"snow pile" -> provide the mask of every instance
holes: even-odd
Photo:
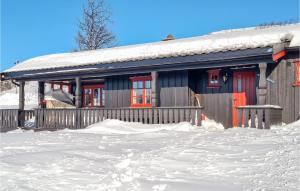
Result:
[[[126,122],[118,120],[112,119],[107,119],[102,122],[96,123],[84,129],[76,130],[70,130],[68,129],[64,131],[67,131],[85,133],[111,134],[136,134],[154,132],[166,130],[169,131],[174,131],[191,132],[201,130],[224,130],[224,129],[223,125],[215,122],[216,121],[211,120],[207,120],[203,121],[202,125],[200,128],[196,126],[191,125],[191,123],[187,122],[183,122],[176,124],[145,124],[134,122]]]
[[[144,133],[155,132],[164,130],[171,131],[175,131],[190,132],[195,131],[200,129],[196,126],[191,125],[189,122],[182,122],[178,124],[145,124],[134,122],[126,122],[113,119],[108,119],[102,122],[96,123],[84,129],[76,130],[64,130],[73,132],[74,131],[82,133],[88,133],[111,134],[135,134]],[[217,124],[213,121],[212,120],[208,121],[204,121],[203,124],[202,129],[207,129],[205,130],[211,129],[215,130],[216,129],[224,129],[224,128],[221,124]]]
[[[19,91],[18,87],[17,87],[0,93],[0,109],[17,109],[19,104],[19,95],[18,91]],[[37,107],[38,101],[38,95],[37,90],[38,92],[37,83],[38,82],[26,82],[24,92],[25,90],[25,109],[31,109]]]
[[[299,37],[300,23],[287,25],[267,27],[265,28],[247,28],[235,30],[229,30],[212,33],[207,35],[190,38],[156,42],[137,45],[124,46],[97,50],[69,53],[55,54],[42,56],[30,59],[23,62],[5,71],[6,72],[12,72],[26,70],[36,70],[50,68],[56,68],[76,66],[121,62],[130,61],[136,61],[146,59],[151,59],[169,57],[185,56],[199,54],[204,54],[214,52],[238,50],[272,46],[277,43],[280,43],[282,38],[290,38],[291,42],[291,46],[300,46]],[[84,70],[96,69],[92,67]]]
[[[160,130],[153,131],[156,125],[146,126],[136,123],[126,123],[114,120],[108,120],[91,127],[87,130],[47,132],[34,133],[30,131],[24,132],[20,130],[1,134],[0,169],[1,190],[105,190],[109,191],[120,190],[169,190],[173,191],[190,190],[228,190],[232,191],[239,190],[299,190],[299,177],[300,121],[283,127],[274,127],[270,130],[247,129],[239,128],[224,130],[214,127],[212,122],[207,122],[210,126],[202,127],[194,127],[185,123],[177,125],[161,125],[156,127]]]

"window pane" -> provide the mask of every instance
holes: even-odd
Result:
[[[55,90],[60,89],[60,85],[58,84],[54,84],[53,89]]]
[[[138,97],[137,98],[137,102],[138,104],[142,104],[143,102],[142,96]]]
[[[135,80],[133,83],[133,89],[137,89],[137,82]]]
[[[138,87],[136,88],[142,89],[143,87],[143,81],[138,81]]]
[[[98,89],[94,89],[94,93],[93,104],[95,106],[100,106],[100,88],[96,88]]]
[[[151,81],[145,81],[145,87],[146,89],[150,89],[151,87]]]
[[[132,104],[136,104],[136,97],[133,97],[132,100]]]
[[[100,105],[104,106],[105,104],[105,91],[102,87],[102,104]]]
[[[134,96],[142,96],[143,94],[143,89],[138,89],[133,92],[136,92],[136,95]]]
[[[146,99],[146,104],[151,104],[151,96],[147,96]]]
[[[91,89],[85,89],[84,93],[85,91],[85,94],[84,99],[85,97],[84,104],[86,106],[91,106],[91,101],[92,103],[91,96],[92,92]]]
[[[151,96],[151,91],[152,93],[151,89],[146,89],[146,95],[144,96]]]
[[[67,85],[63,85],[62,88],[64,92],[68,92],[69,90],[68,86]]]

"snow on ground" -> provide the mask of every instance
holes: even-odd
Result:
[[[18,109],[19,99],[18,87],[16,87],[6,91],[0,92],[0,109]],[[38,101],[38,95],[37,90],[38,92],[37,82],[27,82],[25,85],[25,90],[24,88],[25,94],[25,109],[31,109],[37,107]]]
[[[186,123],[166,125],[144,125],[136,123],[129,123],[112,120],[108,120],[82,130],[65,130],[54,132],[42,132],[34,133],[30,131],[24,132],[20,130],[1,134],[0,169],[1,190],[122,190],[152,190],[156,191],[167,190],[231,190],[281,190],[299,190],[299,179],[300,121],[283,127],[274,127],[270,130],[246,129],[241,128],[224,130],[221,126],[210,121],[205,123],[205,127],[196,127]]]

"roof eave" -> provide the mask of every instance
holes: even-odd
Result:
[[[118,75],[135,72],[145,72],[150,70],[148,69],[162,71],[183,69],[210,68],[217,67],[232,66],[241,64],[246,65],[252,64],[258,61],[263,61],[272,62],[272,51],[271,47],[263,47],[265,48],[260,48],[241,50],[211,53],[205,54],[186,56],[164,58],[135,61],[122,62],[118,63],[102,64],[89,65],[74,67],[70,67],[51,69],[11,72],[4,72],[4,79],[31,80],[39,80],[48,78],[61,79],[73,78],[75,76],[81,76],[86,78],[90,75],[104,76],[111,75]]]

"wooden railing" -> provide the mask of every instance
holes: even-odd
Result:
[[[280,124],[282,121],[282,108],[278,106],[266,105],[250,105],[248,106],[242,106],[238,107],[238,126],[241,127],[248,127],[262,129],[270,129],[270,126],[273,125]]]
[[[116,119],[129,122],[139,122],[147,124],[158,124],[177,123],[185,121],[190,122],[196,125],[201,125],[201,119],[202,107],[157,107],[153,108],[128,108],[100,109],[35,109],[36,118],[35,125],[38,129],[43,129],[54,130],[67,128],[74,129],[78,129],[83,128],[95,123],[102,121],[106,119]]]
[[[26,110],[10,109],[0,109],[0,132],[6,132],[8,131],[17,129],[19,127],[24,127],[24,124],[25,120],[29,120],[34,117],[34,110]]]
[[[16,129],[18,126],[18,122],[19,110],[17,109],[1,109],[0,112],[0,130],[1,132],[5,132],[7,131]]]

